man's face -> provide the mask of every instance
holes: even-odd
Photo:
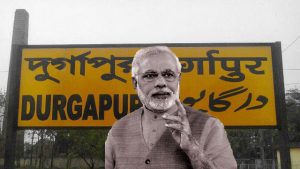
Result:
[[[166,53],[161,53],[161,54],[145,57],[141,62],[139,69],[137,81],[137,92],[140,99],[143,104],[148,108],[152,110],[161,111],[165,111],[172,107],[175,103],[175,99],[179,97],[179,71],[176,65],[176,61],[173,57]]]

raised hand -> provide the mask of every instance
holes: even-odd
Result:
[[[192,135],[190,125],[187,117],[186,112],[184,108],[179,99],[176,100],[177,109],[178,107],[177,112],[179,113],[171,113],[169,114],[167,113],[162,116],[165,119],[166,123],[166,127],[171,131],[172,135],[175,140],[180,146],[183,150],[188,150],[193,140],[192,139]]]

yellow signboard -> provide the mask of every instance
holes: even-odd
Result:
[[[87,45],[80,47],[65,46],[35,47],[23,47],[22,52],[18,120],[18,127],[109,127],[117,120],[141,106],[136,93],[132,87],[131,78],[131,63],[135,52],[141,48],[140,46],[126,46],[100,47]],[[182,45],[180,46],[170,46],[171,50],[175,52],[179,58],[182,66],[180,98],[183,103],[199,110],[205,111],[221,120],[225,126],[277,126],[274,85],[272,47],[268,45],[220,45],[196,46]]]

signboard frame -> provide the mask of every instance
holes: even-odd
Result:
[[[282,62],[280,42],[276,42],[274,43],[162,43],[128,44],[74,44],[52,45],[18,45],[17,49],[18,61],[19,65],[16,65],[15,70],[17,74],[17,78],[18,80],[17,84],[18,98],[18,102],[14,102],[14,107],[15,105],[17,109],[17,113],[19,111],[20,83],[20,79],[22,60],[22,53],[23,49],[30,49],[67,48],[127,48],[134,48],[153,46],[162,46],[160,45],[171,47],[270,47],[271,49],[273,73],[273,82],[275,98],[276,121],[277,125],[273,126],[224,126],[227,128],[276,128],[280,129],[282,124],[281,122],[282,120],[282,107],[284,107],[282,100],[284,100],[284,88],[283,79]],[[84,127],[80,126],[60,127],[55,127],[49,126],[51,127],[16,127],[22,129],[27,129],[44,128],[48,129],[69,128],[111,128],[104,126],[92,126]]]

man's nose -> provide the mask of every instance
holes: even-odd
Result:
[[[163,88],[166,87],[166,81],[162,76],[158,76],[156,80],[155,81],[155,87],[159,88]]]

